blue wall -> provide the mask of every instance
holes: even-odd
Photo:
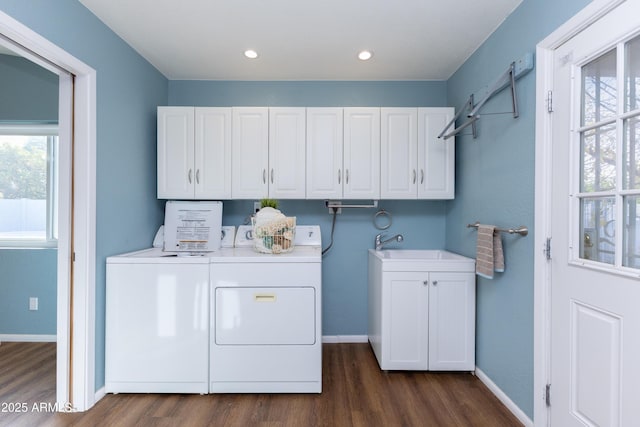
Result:
[[[0,253],[0,324],[0,334],[13,334],[56,335],[56,302],[57,288],[56,276],[57,250],[51,249],[28,250],[24,249],[2,249]],[[39,311],[29,311],[29,297],[39,297]]]
[[[96,325],[96,389],[104,386],[104,320],[105,298],[105,260],[107,256],[149,246],[163,217],[163,206],[156,198],[156,106],[167,104],[167,79],[162,75],[76,0],[0,0],[0,9],[95,69],[97,73],[97,186]]]
[[[466,223],[478,221],[507,227],[525,225],[533,232],[534,212],[535,72],[530,72],[517,82],[520,116],[517,120],[509,115],[485,116],[478,121],[478,138],[473,140],[471,136],[458,136],[456,144],[456,199],[448,204],[446,233],[447,249],[474,257],[476,237],[475,231],[465,228]],[[503,236],[506,271],[492,280],[477,278],[477,366],[521,408],[529,417],[533,416],[533,317],[533,272],[534,238],[532,233],[529,237]],[[448,81],[448,104],[460,109],[471,93],[479,92],[504,72],[510,63],[528,52],[535,53],[536,44],[589,2],[585,0],[569,0],[561,2],[550,0],[525,0],[493,34]],[[505,90],[484,106],[481,112],[507,111],[511,108],[509,91]]]
[[[0,334],[15,334],[56,335],[57,249],[24,249],[0,249]],[[18,122],[27,121],[58,121],[58,76],[23,58],[9,55],[0,55],[0,121]],[[39,297],[39,311],[30,311],[28,304],[29,297]]]
[[[222,106],[384,106],[425,107],[446,105],[446,86],[444,82],[233,82],[208,81],[169,81],[169,105]],[[374,237],[379,231],[373,226],[372,219],[376,209],[344,209],[342,214],[337,216],[334,237],[334,244],[323,260],[323,335],[367,335],[367,250],[373,246]],[[387,232],[404,234],[403,248],[443,248],[445,244],[445,201],[381,201],[379,207],[393,214],[393,225]],[[329,245],[332,217],[322,201],[281,201],[280,209],[288,215],[297,216],[298,224],[317,224],[321,225],[324,247]],[[244,223],[253,210],[253,201],[224,201],[224,225],[238,225]]]

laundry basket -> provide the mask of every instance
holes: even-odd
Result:
[[[252,218],[253,234],[254,250],[261,253],[276,254],[287,253],[293,251],[294,247],[295,232],[296,226],[296,217],[286,217],[264,221],[257,221],[255,217]]]

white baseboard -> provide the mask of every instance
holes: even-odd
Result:
[[[103,387],[99,389],[95,392],[94,400],[95,398],[94,405],[106,395],[105,388],[106,387]]]
[[[331,336],[322,336],[322,343],[364,343],[368,342],[368,335],[333,335]]]
[[[476,366],[475,374],[489,389],[513,414],[525,427],[533,427],[534,425],[533,421],[504,393],[485,373]]]
[[[57,335],[46,335],[24,334],[0,334],[0,342],[57,342]]]

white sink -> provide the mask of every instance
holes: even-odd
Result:
[[[377,251],[373,249],[369,249],[370,256],[373,256],[380,264],[382,271],[474,271],[475,267],[475,260],[455,253],[443,250],[425,250],[403,249],[388,249]]]

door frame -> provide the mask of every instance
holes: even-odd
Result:
[[[96,201],[95,197],[96,179],[96,71],[10,16],[0,10],[0,35],[24,48],[29,54],[29,59],[51,70],[57,67],[70,73],[73,77],[61,77],[60,82],[60,91],[73,90],[72,100],[61,106],[59,113],[61,123],[73,123],[69,128],[73,135],[66,135],[73,143],[73,148],[64,153],[61,147],[58,225],[57,331],[56,404],[58,410],[86,411],[96,402],[95,381],[95,327]]]
[[[534,268],[534,426],[550,426],[550,412],[545,400],[546,385],[550,383],[551,362],[551,288],[552,284],[551,266],[547,259],[547,238],[551,238],[551,257],[554,250],[563,250],[554,248],[551,232],[551,220],[553,213],[551,209],[552,157],[552,128],[553,114],[548,113],[549,95],[553,89],[554,50],[559,47],[626,0],[593,0],[592,2],[540,42],[536,47],[536,99],[535,152],[535,221]],[[551,397],[554,390],[551,386]]]

